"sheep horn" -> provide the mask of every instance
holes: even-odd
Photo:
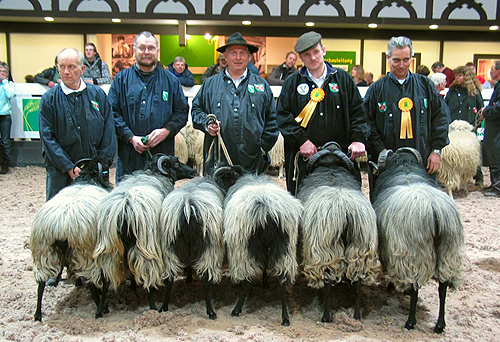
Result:
[[[396,150],[396,153],[403,152],[408,152],[414,155],[418,161],[419,165],[423,167],[423,163],[421,155],[415,148],[407,147],[401,147]]]
[[[160,173],[164,174],[162,175],[167,175],[168,173],[168,172],[163,165],[163,163],[167,161],[169,159],[168,156],[164,155],[163,155],[158,158],[156,165]]]
[[[87,162],[91,162],[94,160],[91,158],[84,158],[79,160],[74,164],[73,170],[77,167],[81,169],[84,168]]]
[[[99,182],[103,187],[107,187],[108,182],[106,181],[109,180],[109,171],[104,169],[104,167],[102,163],[101,162],[97,162],[98,170],[98,178]]]
[[[378,170],[380,174],[382,172],[386,170],[388,160],[394,153],[390,148],[379,153],[378,160],[377,165],[378,163]]]
[[[326,143],[320,148],[320,150],[324,150],[327,149],[331,151],[337,150],[341,150],[341,146],[336,142],[335,141],[331,141]]]
[[[348,170],[351,174],[354,174],[354,162],[344,153],[339,149],[333,151],[333,155],[337,156],[340,160],[341,159],[344,165]]]
[[[306,169],[307,173],[310,173],[316,166],[319,160],[323,158],[323,157],[332,153],[333,152],[327,149],[324,149],[319,151],[310,158],[306,166]]]

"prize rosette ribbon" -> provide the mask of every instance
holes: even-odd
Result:
[[[399,99],[398,106],[401,111],[402,111],[401,116],[400,139],[413,139],[412,126],[411,117],[410,112],[413,107],[413,103],[411,99],[407,97]]]
[[[323,89],[319,88],[314,88],[310,94],[310,100],[306,106],[302,109],[300,113],[295,119],[296,123],[301,123],[301,127],[306,128],[313,113],[314,113],[317,103],[321,102],[325,98],[325,93]]]

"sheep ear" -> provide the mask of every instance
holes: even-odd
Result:
[[[396,153],[404,152],[408,152],[414,155],[416,158],[420,166],[423,166],[423,163],[421,155],[415,148],[407,147],[401,147],[396,150]]]
[[[311,157],[308,162],[306,166],[306,169],[307,173],[310,173],[316,166],[320,159],[321,159],[325,156],[331,153],[332,152],[328,149],[322,149]]]
[[[388,159],[395,153],[390,149],[387,149],[387,150],[380,152],[378,158],[377,165],[378,163],[378,169],[379,173],[383,172],[386,168]]]
[[[339,149],[338,150],[334,150],[333,153],[336,156],[343,162],[344,166],[348,169],[351,174],[354,174],[354,162],[344,153]]]
[[[77,167],[81,169],[85,167],[88,162],[92,162],[94,160],[91,158],[85,158],[78,160],[75,164],[73,168],[73,169]]]

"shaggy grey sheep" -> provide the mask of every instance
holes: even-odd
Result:
[[[445,327],[444,310],[447,287],[459,284],[461,277],[464,239],[462,224],[459,211],[453,200],[443,192],[438,190],[422,165],[420,153],[413,149],[404,146],[393,154],[391,150],[383,151],[379,157],[379,169],[380,175],[375,185],[374,202],[379,232],[379,253],[389,281],[400,291],[410,291],[411,297],[410,311],[405,327],[412,330],[416,323],[416,305],[418,298],[418,289],[434,277],[439,283],[440,308],[437,323],[434,329],[435,333],[441,333]]]

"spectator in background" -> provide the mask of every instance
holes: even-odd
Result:
[[[11,157],[11,151],[10,132],[12,124],[11,116],[12,112],[12,107],[10,103],[10,99],[15,96],[14,82],[8,80],[9,76],[9,68],[6,62],[0,62],[0,142],[2,149],[0,157],[1,170],[0,174],[8,174]]]
[[[360,65],[353,65],[352,69],[351,70],[351,75],[355,82],[356,86],[368,86],[368,83],[364,80],[365,76],[363,67]]]
[[[176,76],[179,80],[182,86],[191,87],[195,85],[193,74],[188,69],[185,59],[181,56],[177,56],[172,63],[168,65],[168,70]]]
[[[297,55],[292,50],[286,54],[286,58],[284,63],[280,65],[273,68],[271,72],[266,79],[270,85],[277,85],[282,86],[286,78],[291,75],[298,71],[294,66],[297,59]]]
[[[486,81],[486,79],[480,75],[476,75],[476,71],[477,73],[474,63],[470,62],[467,62],[464,66],[471,69],[473,73],[476,77],[481,85],[483,85]]]
[[[56,58],[54,66],[46,69],[39,73],[34,76],[34,81],[41,84],[46,85],[50,88],[54,87],[56,85],[61,82],[61,78],[58,70],[56,64],[57,66],[57,58]]]
[[[123,58],[127,59],[132,57],[133,53],[132,49],[129,44],[126,43],[123,35],[119,35],[117,39],[118,40],[118,44],[114,51],[113,52],[113,57],[122,58]]]
[[[433,63],[431,67],[432,71],[435,73],[439,72],[445,74],[446,76],[446,88],[449,88],[450,84],[454,81],[455,77],[455,75],[453,71],[447,67],[445,67],[443,63],[442,63],[438,61],[434,63]]]
[[[427,66],[423,65],[419,65],[416,69],[416,73],[426,76],[429,76],[430,72],[430,71]]]
[[[28,83],[35,83],[34,78],[34,76],[30,74],[26,74],[28,75],[25,75],[25,82]]]
[[[254,63],[255,61],[254,55],[252,53],[250,59],[250,60],[247,65],[247,67],[251,73],[255,74],[256,75],[260,75],[259,70],[255,65]]]
[[[446,80],[447,76],[445,74],[441,73],[435,73],[430,76],[431,81],[434,83],[434,84],[438,93],[440,93],[441,96],[444,97],[440,92],[446,88]]]
[[[84,50],[85,54],[85,59],[84,64],[86,67],[83,76],[84,81],[95,85],[110,84],[112,80],[111,81],[111,77],[108,65],[101,59],[96,49],[96,46],[92,43],[87,43]]]
[[[217,74],[224,69],[227,65],[227,61],[224,55],[225,54],[219,53],[217,61],[217,63],[210,66],[207,69],[202,75],[200,79],[202,84],[210,77]]]
[[[365,73],[365,81],[366,81],[368,86],[369,86],[374,82],[373,79],[373,73],[369,72]]]

